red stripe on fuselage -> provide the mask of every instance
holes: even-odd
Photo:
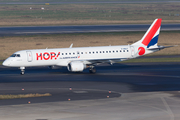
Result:
[[[143,43],[146,47],[152,39],[159,28],[161,24],[161,20],[163,19],[158,19],[154,25],[146,36],[142,42],[142,45]]]

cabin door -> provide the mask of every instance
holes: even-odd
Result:
[[[134,46],[131,46],[131,56],[133,57],[135,55],[135,51]]]
[[[26,51],[27,55],[27,60],[28,62],[32,62],[33,60],[32,52],[30,51]]]

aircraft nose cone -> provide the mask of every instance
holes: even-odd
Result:
[[[4,66],[9,66],[10,62],[10,61],[5,60],[2,64]]]
[[[7,66],[7,62],[5,60],[2,64],[3,66]]]

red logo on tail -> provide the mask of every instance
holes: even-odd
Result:
[[[139,47],[138,49],[139,53],[138,53],[140,56],[144,54],[145,52],[145,48],[143,47]],[[139,52],[139,50],[140,50],[140,51]]]

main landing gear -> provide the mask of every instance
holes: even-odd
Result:
[[[25,73],[25,67],[20,67],[21,71],[21,73],[19,74],[24,75]]]
[[[92,73],[96,73],[96,70],[94,66],[90,66],[89,72]]]

